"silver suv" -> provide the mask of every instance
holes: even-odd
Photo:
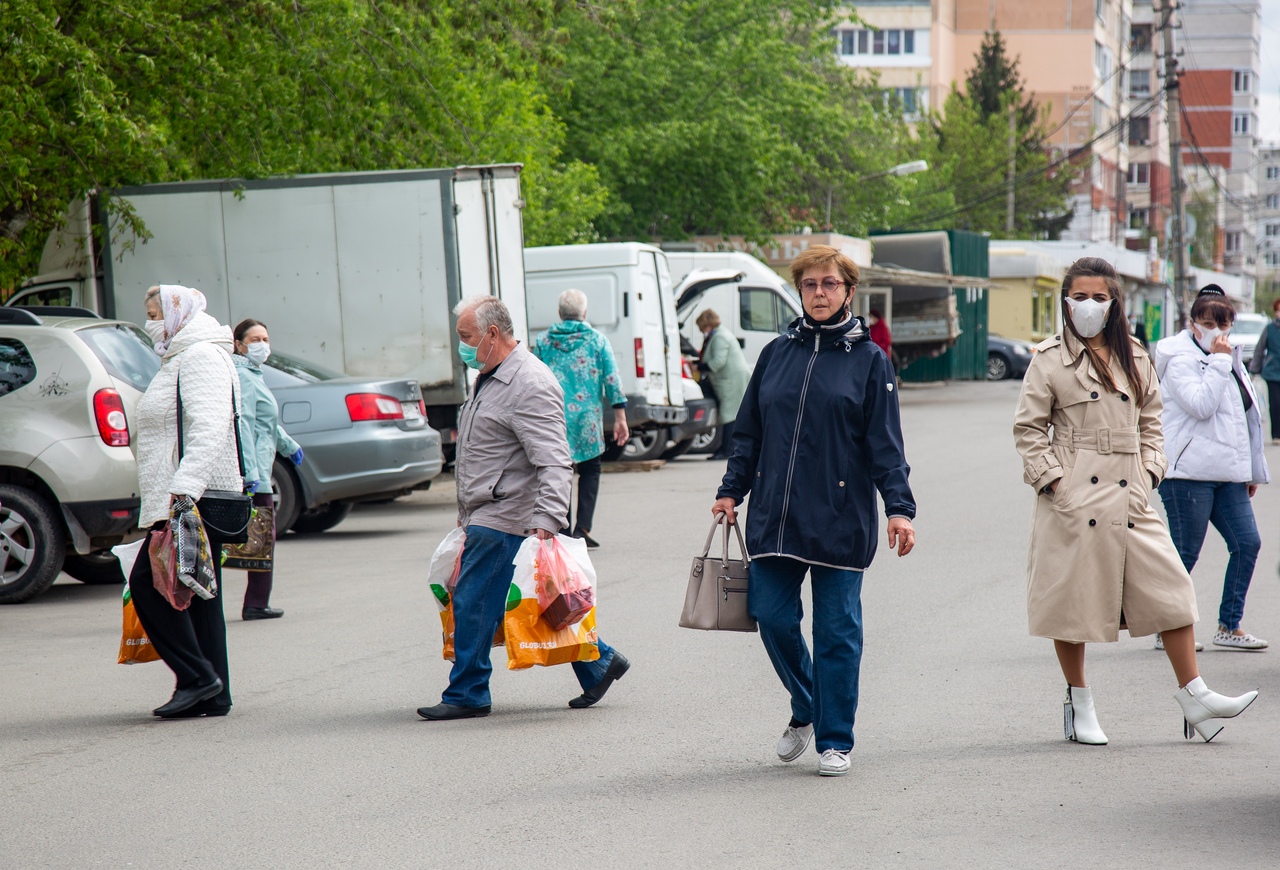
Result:
[[[138,479],[132,448],[137,404],[161,363],[143,332],[133,324],[102,319],[87,310],[62,307],[32,308],[0,308],[0,603],[22,603],[45,591],[62,571],[87,583],[122,582],[122,569],[108,548],[140,537]]]

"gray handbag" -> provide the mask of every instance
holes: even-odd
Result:
[[[729,531],[723,527],[722,554],[720,558],[708,557],[717,530],[725,525],[725,515],[720,513],[714,522],[701,555],[693,559],[680,626],[693,629],[750,632],[758,631],[757,621],[749,614],[748,603],[749,560],[739,524],[732,524],[742,554],[740,559],[729,559]]]

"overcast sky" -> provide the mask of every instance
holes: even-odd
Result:
[[[1280,47],[1280,0],[1261,0],[1262,12],[1261,70],[1262,82],[1258,112],[1262,140],[1269,143],[1280,143]]]

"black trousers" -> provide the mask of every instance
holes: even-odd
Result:
[[[589,532],[593,527],[594,514],[598,498],[599,486],[602,467],[602,458],[598,456],[592,459],[577,463],[574,467],[579,476],[578,485],[578,501],[575,520],[571,525],[572,532],[582,531]]]
[[[1271,437],[1274,439],[1280,439],[1280,381],[1273,381],[1266,381],[1268,389],[1268,400],[1270,412],[1271,430]]]
[[[157,653],[175,674],[177,690],[209,682],[215,677],[221,678],[224,686],[222,693],[206,702],[211,706],[230,707],[231,703],[227,642],[222,600],[222,576],[220,559],[215,559],[215,572],[218,582],[219,594],[209,601],[194,596],[187,610],[176,611],[155,588],[148,550],[152,535],[157,533],[153,527],[132,569],[129,580],[132,598],[140,621]],[[220,551],[221,542],[211,537],[211,550]]]

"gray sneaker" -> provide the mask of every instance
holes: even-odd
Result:
[[[850,768],[849,751],[842,751],[831,749],[822,752],[818,772],[820,776],[842,776],[848,773]]]
[[[797,728],[789,726],[777,742],[777,754],[782,762],[791,762],[804,753],[813,736],[813,724]]]

